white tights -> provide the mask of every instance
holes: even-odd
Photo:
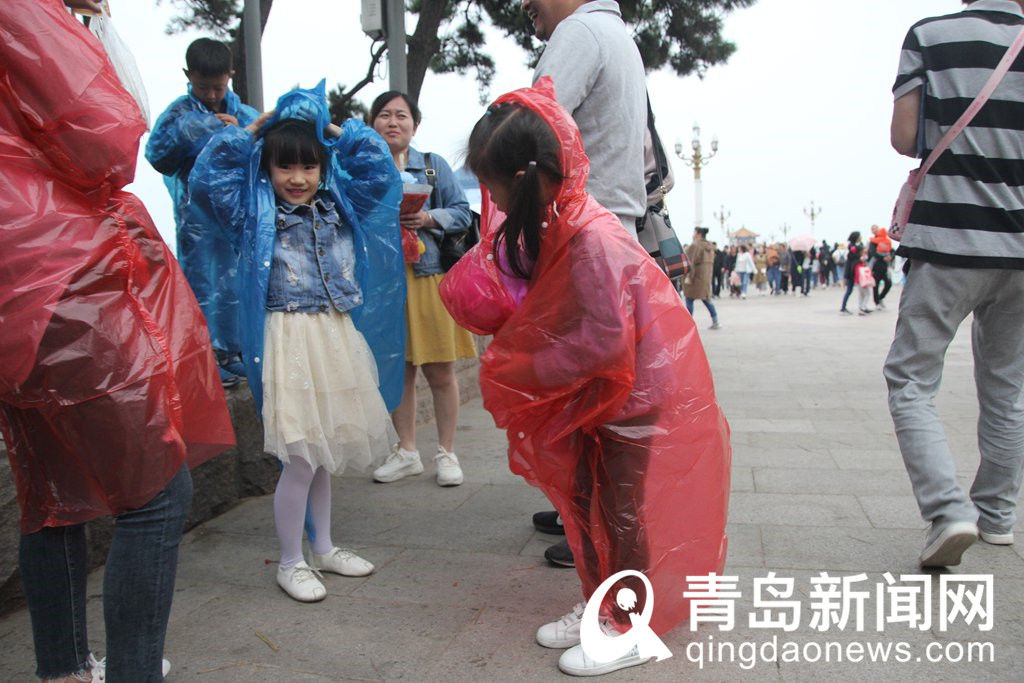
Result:
[[[302,541],[307,499],[316,533],[311,550],[316,554],[326,554],[334,547],[331,538],[331,485],[329,473],[321,466],[314,471],[308,461],[299,455],[290,453],[289,462],[284,465],[274,496],[274,510],[276,527],[281,551],[280,566],[284,568],[292,567],[303,560]]]

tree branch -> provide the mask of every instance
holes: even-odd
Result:
[[[351,100],[357,92],[374,80],[374,72],[382,57],[387,48],[386,42],[382,42],[376,50],[372,54],[372,59],[367,71],[366,76],[360,81],[355,84],[347,91],[343,94],[343,102],[347,102]]]

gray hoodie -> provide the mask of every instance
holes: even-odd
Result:
[[[551,36],[534,73],[534,81],[543,76],[551,76],[554,81],[557,99],[572,115],[581,132],[584,147],[592,164],[586,189],[600,203],[621,218],[637,218],[644,214],[646,203],[644,172],[644,139],[647,118],[645,73],[639,52],[622,20],[618,4],[615,0],[590,0],[557,25]]]

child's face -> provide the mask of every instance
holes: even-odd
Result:
[[[298,163],[286,164],[275,162],[270,167],[270,178],[276,197],[293,205],[310,204],[318,189],[321,177],[321,168],[319,163],[311,164]]]
[[[480,179],[481,184],[485,186],[490,194],[491,199],[498,209],[506,213],[508,212],[512,184],[498,180],[488,180]]]
[[[214,76],[205,76],[185,70],[185,73],[192,87],[192,93],[202,104],[215,113],[219,112],[222,103],[226,94],[228,85],[233,72]]]

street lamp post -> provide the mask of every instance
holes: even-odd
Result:
[[[786,239],[790,230],[790,227],[788,223],[784,223],[780,226],[780,230],[783,235],[783,241],[786,242]]]
[[[678,140],[675,145],[675,153],[686,165],[692,167],[694,171],[695,215],[695,227],[702,227],[702,203],[701,170],[717,152],[718,146],[718,141],[716,136],[711,141],[711,153],[704,156],[702,149],[699,125],[693,124],[693,136],[691,142],[692,153],[683,154],[683,144]]]
[[[811,203],[810,208],[804,208],[804,212],[806,216],[808,216],[811,222],[811,226],[812,234],[814,231],[815,221],[822,211],[821,207],[816,207],[812,199]]]
[[[718,212],[713,212],[713,216],[720,224],[721,231],[728,241],[729,235],[725,228],[725,224],[731,215],[731,212],[726,211],[724,205],[720,205],[720,208]]]

